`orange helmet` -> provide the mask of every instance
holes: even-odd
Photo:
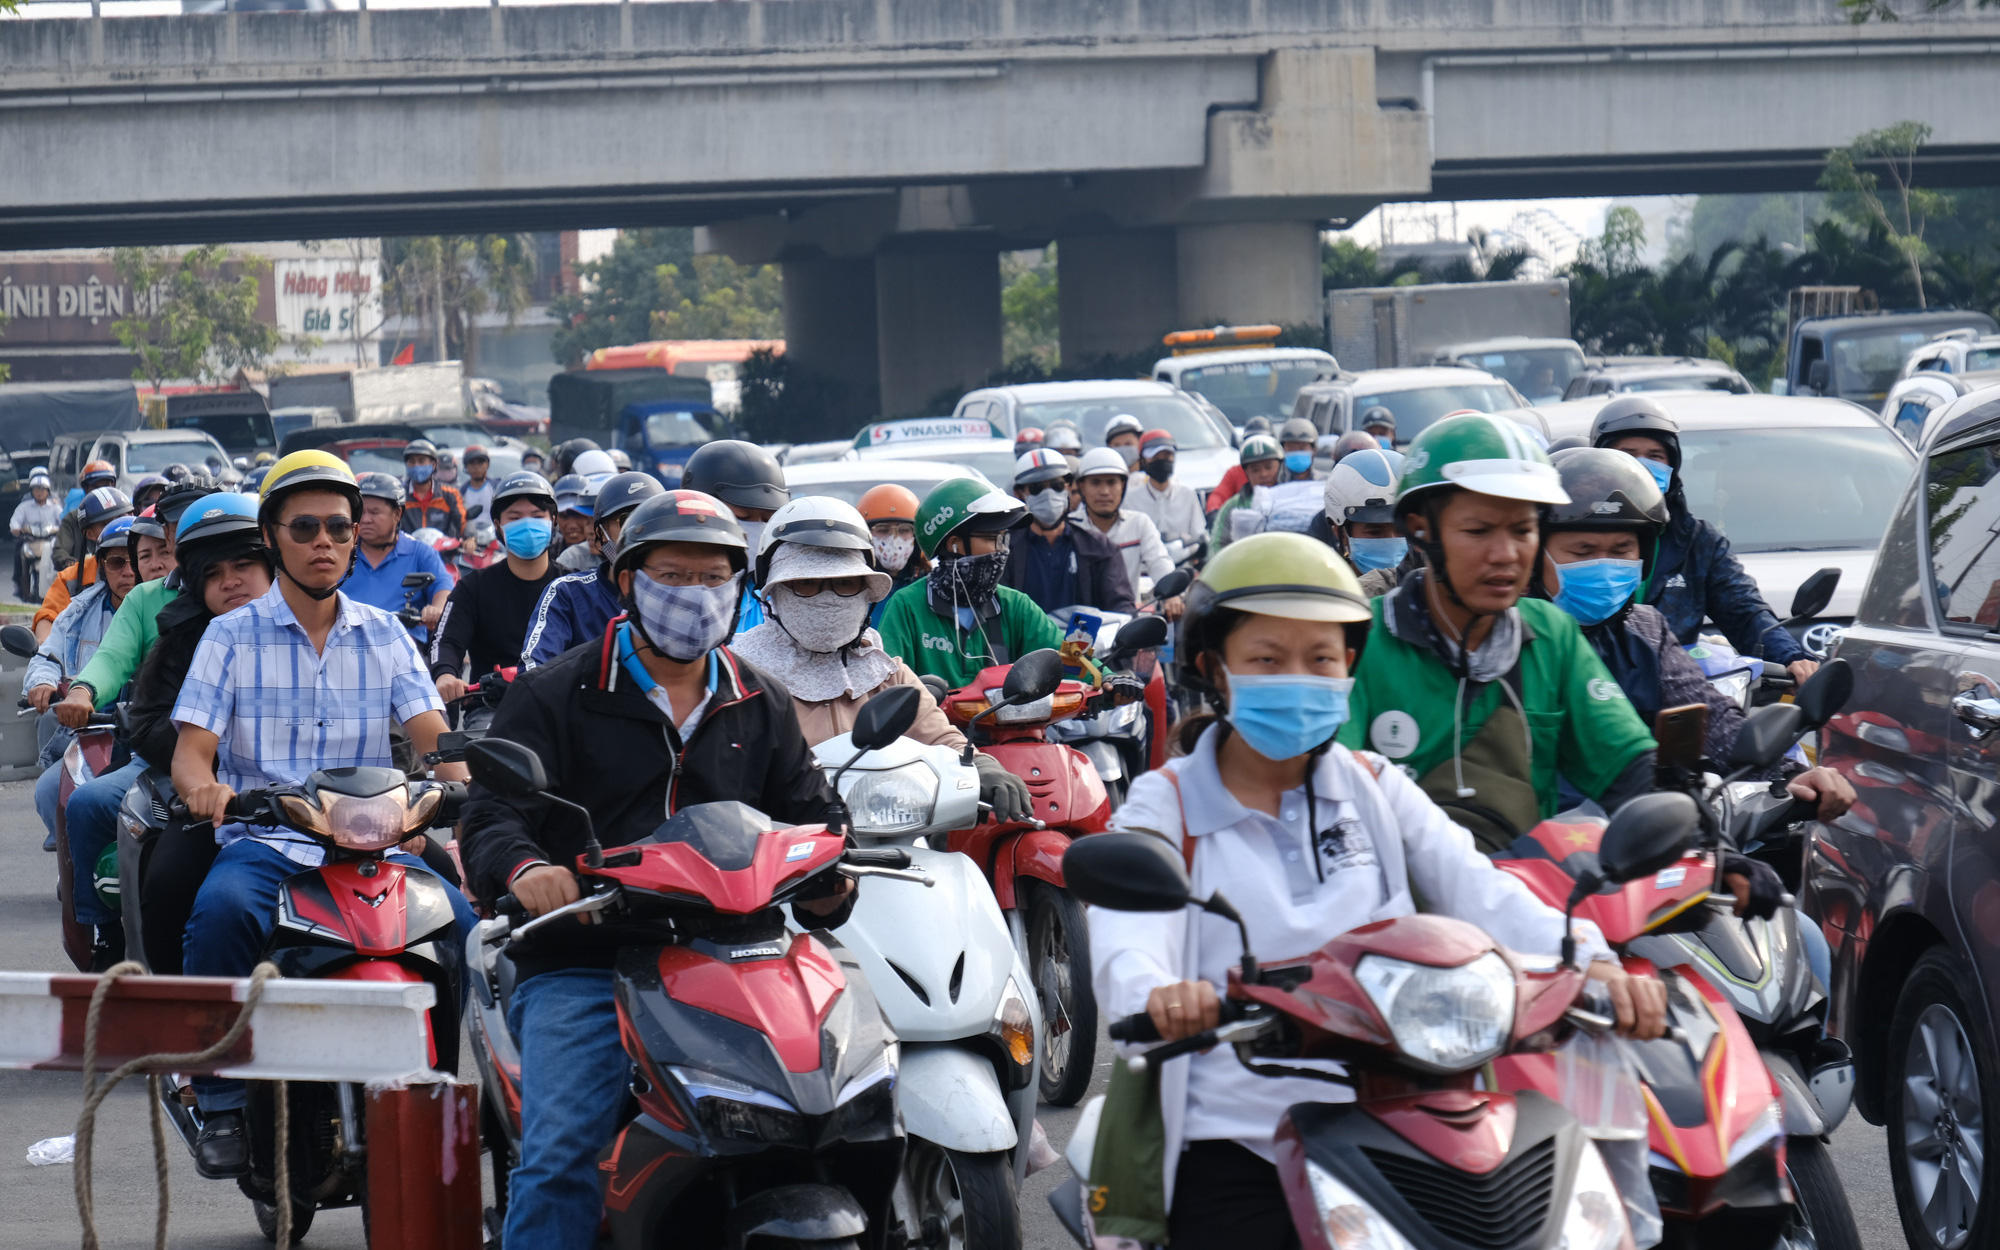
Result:
[[[869,489],[859,500],[858,509],[867,523],[871,525],[883,521],[900,521],[914,524],[919,503],[917,496],[908,488],[896,483],[885,483]]]
[[[117,471],[110,463],[104,460],[94,460],[84,465],[79,476],[80,481],[87,484],[95,478],[102,478],[108,480],[115,480],[117,476]]]

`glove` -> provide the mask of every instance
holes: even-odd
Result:
[[[983,753],[975,755],[974,760],[980,778],[980,801],[991,806],[993,818],[1000,823],[1029,819],[1032,815],[1032,799],[1024,781],[1006,770],[996,759]]]
[[[1722,872],[1723,876],[1740,875],[1747,879],[1749,886],[1746,898],[1740,901],[1737,914],[1769,919],[1783,903],[1786,893],[1782,882],[1775,869],[1765,863],[1734,852],[1725,852],[1722,857]]]
[[[1143,700],[1147,683],[1135,674],[1128,672],[1114,672],[1105,676],[1098,697],[1100,707],[1117,707]]]

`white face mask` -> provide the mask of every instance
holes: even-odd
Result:
[[[914,537],[874,535],[871,540],[879,561],[885,570],[892,573],[900,572],[908,563],[914,551]]]
[[[1026,502],[1028,510],[1043,527],[1051,527],[1057,524],[1069,510],[1069,491],[1061,486],[1032,493]]]
[[[797,596],[787,584],[781,583],[771,588],[770,610],[789,635],[804,649],[819,653],[833,653],[855,641],[864,628],[873,605],[865,592],[842,598],[828,588],[809,598]]]

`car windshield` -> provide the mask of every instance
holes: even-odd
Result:
[[[1221,409],[1232,422],[1241,425],[1252,417],[1263,416],[1277,424],[1290,415],[1298,391],[1331,365],[1318,360],[1280,360],[1223,363],[1185,368],[1180,375],[1182,388],[1202,395]]]
[[[1637,378],[1621,383],[1619,389],[1624,392],[1665,391],[1713,391],[1744,393],[1744,389],[1732,375],[1701,372]]]
[[[1164,429],[1172,434],[1179,450],[1217,448],[1228,444],[1215,422],[1196,406],[1196,401],[1165,395],[1136,395],[1120,398],[1059,401],[1022,405],[1017,414],[1018,427],[1044,428],[1065,418],[1077,426],[1086,447],[1103,446],[1105,426],[1115,417],[1124,413],[1136,417],[1145,429]],[[1003,476],[995,481],[1011,481],[1011,463]]]
[[[1835,392],[1843,397],[1881,399],[1896,379],[1907,356],[1938,332],[1934,327],[1850,333],[1833,338],[1830,345]]]
[[[359,448],[351,450],[344,457],[351,471],[358,477],[367,472],[383,473],[400,479],[405,476],[406,471],[400,446],[383,448]]]
[[[1580,349],[1573,347],[1528,348],[1469,353],[1458,357],[1459,362],[1505,379],[1534,403],[1559,401],[1571,379],[1586,366]]]
[[[274,428],[267,414],[241,413],[213,413],[199,416],[182,416],[171,418],[165,423],[169,429],[197,429],[212,435],[226,447],[269,449],[275,447]]]
[[[1805,551],[1877,548],[1910,473],[1913,457],[1907,445],[1886,428],[1815,429],[1788,427],[1763,429],[1683,430],[1683,480],[1689,512],[1721,529],[1737,552]]]
[[[1967,373],[2000,370],[2000,347],[1968,350],[1965,357],[1963,371]]]
[[[129,445],[126,472],[132,474],[158,473],[168,465],[177,463],[214,472],[226,466],[227,461],[217,453],[213,445],[204,440],[156,441],[134,442]]]
[[[645,434],[647,446],[654,449],[700,446],[712,440],[716,435],[691,411],[659,411],[645,415]]]
[[[843,480],[789,484],[794,497],[814,496],[834,498],[858,507],[860,499],[870,490],[879,485],[892,484],[903,486],[921,499],[944,479],[932,476],[900,476],[891,471],[876,476]]]
[[[1490,383],[1472,383],[1460,385],[1423,387],[1407,390],[1355,396],[1353,400],[1354,428],[1359,428],[1362,416],[1371,408],[1387,407],[1396,418],[1395,439],[1399,445],[1407,443],[1431,423],[1448,413],[1466,409],[1483,412],[1496,412],[1516,408],[1517,402],[1504,386]]]
[[[457,449],[476,444],[489,447],[495,442],[495,437],[478,428],[456,425],[423,426],[419,428],[427,439],[440,448]]]

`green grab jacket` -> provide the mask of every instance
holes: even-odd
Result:
[[[178,597],[178,591],[167,587],[165,578],[139,584],[128,594],[107,626],[98,650],[80,672],[74,675],[74,680],[90,686],[94,693],[95,706],[101,710],[111,705],[122,688],[136,675],[145,656],[158,636],[156,617],[161,610]]]
[[[983,630],[963,630],[956,622],[937,613],[927,600],[928,579],[919,579],[888,598],[877,627],[885,651],[902,659],[918,676],[937,674],[954,690],[965,685],[992,663]],[[1025,594],[1004,586],[996,588],[1001,634],[1014,660],[1033,650],[1061,647],[1062,631],[1048,615]]]

